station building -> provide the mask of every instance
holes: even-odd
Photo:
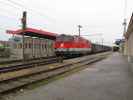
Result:
[[[126,55],[128,57],[128,61],[132,63],[133,63],[133,14],[132,14],[128,27],[126,33],[124,33],[125,40],[124,49],[124,53],[123,51],[124,55]]]
[[[12,38],[9,39],[10,43],[11,57],[13,59],[23,59],[23,56],[25,56],[25,59],[38,58],[50,56],[56,55],[54,53],[53,43],[56,38],[57,34],[55,33],[53,33],[41,30],[30,28],[26,28],[25,30],[21,30],[21,29],[14,31],[9,31],[8,29],[7,33],[9,34],[13,34]],[[24,41],[23,38],[23,34],[24,36]],[[23,44],[24,42],[24,46]],[[23,51],[24,49],[24,53]]]

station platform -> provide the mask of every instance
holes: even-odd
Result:
[[[55,81],[43,86],[41,86],[32,90],[24,91],[24,93],[22,93],[9,99],[10,100],[133,100],[133,73],[131,70],[130,66],[126,60],[121,54],[117,53],[114,53],[105,59],[96,63],[90,65],[85,69],[73,74],[63,78]]]

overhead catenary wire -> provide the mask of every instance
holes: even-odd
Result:
[[[21,9],[17,7],[16,6],[11,4],[12,3],[6,2],[5,3],[6,0],[3,1],[3,0],[2,1],[0,0],[0,4],[1,3],[5,5],[7,5],[14,8]]]
[[[8,14],[8,15],[10,14],[14,14],[16,13],[6,9],[5,10],[3,6],[1,9],[0,7],[1,12],[4,12],[4,14],[1,13],[1,15],[9,18],[13,18],[13,16],[10,15],[10,16],[6,16]],[[0,0],[0,4],[3,4],[8,6],[12,8],[16,8],[14,9],[18,8],[17,9],[19,8],[7,2],[4,2]],[[14,17],[14,18],[15,18],[16,17]],[[5,15],[5,14],[6,14],[6,15]]]
[[[9,19],[14,19],[10,21],[13,21],[17,19],[17,17],[14,16],[11,16],[12,15],[16,14],[14,12],[9,12],[9,10],[6,9],[2,9],[0,8],[1,12],[0,12],[0,17],[5,17]],[[8,13],[7,12],[8,12]],[[9,16],[10,15],[10,16]]]
[[[55,19],[47,15],[32,8],[28,8],[28,7],[20,3],[16,2],[12,0],[6,0],[3,2],[4,1],[0,1],[2,3],[16,9],[16,8],[22,11],[27,10],[29,10],[27,11],[33,14],[36,14],[43,18],[45,18],[46,21],[46,18],[50,20],[48,21],[54,22],[55,20]],[[5,2],[6,1],[8,2]]]
[[[127,0],[124,0],[124,17],[126,20],[127,8]]]
[[[7,0],[3,1],[3,0],[2,1],[0,0],[0,4],[3,4],[7,6],[7,7],[4,8],[8,8],[8,6],[12,8],[16,8],[14,9],[19,11],[18,12],[26,10],[26,9],[30,11],[27,12],[41,16],[43,18],[45,18],[45,24],[46,26],[46,21],[48,22],[50,21],[46,20],[47,19],[43,16],[45,15],[42,15],[42,13],[37,14],[39,13],[37,12],[36,12],[32,9],[29,8],[24,5],[23,4],[25,3],[20,4],[22,3],[19,4],[18,2],[14,2],[13,0]],[[2,8],[1,10],[0,17],[8,18],[8,20],[18,22],[16,21],[21,19],[16,17],[18,16],[14,17],[16,16],[10,16],[12,15],[16,14],[15,13],[18,14],[16,12],[12,12],[10,11],[11,9],[10,10],[4,9]],[[15,14],[11,14],[13,13],[14,13]]]
[[[36,10],[32,8],[28,8],[27,6],[23,5],[20,3],[16,2],[12,0],[5,0],[13,4],[26,10],[26,9],[30,11],[31,13],[35,13],[44,18],[48,17],[46,18],[50,20],[49,21],[53,22],[54,20],[55,22],[55,19],[43,13]]]

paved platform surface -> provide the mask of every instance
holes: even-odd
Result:
[[[106,59],[96,63],[92,65],[88,65],[88,69],[87,67],[86,69],[69,76],[58,80],[48,84],[49,85],[42,86],[38,88],[31,90],[27,91],[12,98],[9,99],[12,100],[133,100],[133,74],[130,69],[130,67],[125,59],[118,53],[114,53]]]

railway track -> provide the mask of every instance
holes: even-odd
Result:
[[[77,58],[66,60],[62,63],[56,63],[40,66],[32,67],[27,69],[26,67],[26,69],[22,69],[0,73],[0,94],[6,93],[15,89],[17,89],[27,85],[31,84],[35,82],[49,78],[57,75],[62,74],[69,71],[79,67],[82,67],[91,63],[95,62],[104,58],[108,55],[110,54],[108,53],[101,53],[103,54],[99,54],[88,56]]]
[[[3,73],[17,70],[29,68],[37,66],[44,65],[57,62],[59,59],[60,58],[58,58],[54,56],[54,57],[45,58],[41,59],[30,60],[23,62],[22,61],[18,63],[8,64],[10,65],[2,66],[0,68],[0,73]]]
[[[18,64],[22,64],[23,62],[29,62],[41,60],[53,58],[57,57],[55,56],[50,56],[46,57],[42,57],[38,58],[27,59],[24,61],[22,59],[14,60],[10,60],[0,61],[0,67],[7,66],[17,65]]]

